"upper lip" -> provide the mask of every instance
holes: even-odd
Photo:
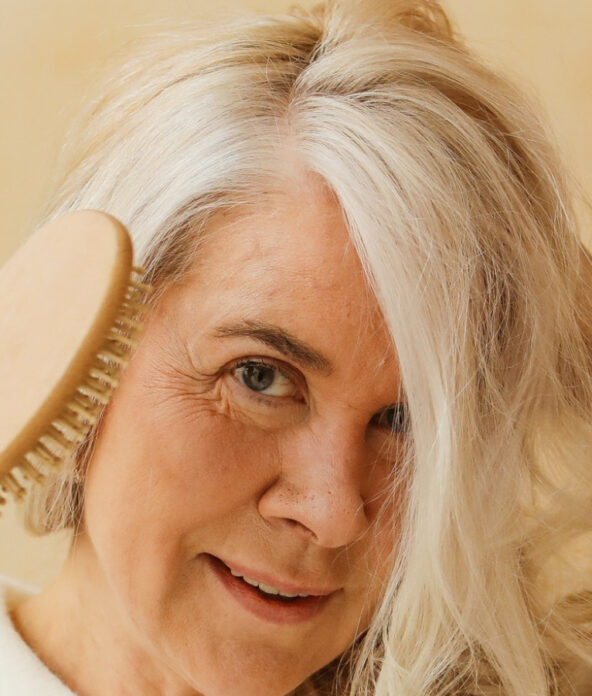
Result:
[[[297,582],[291,579],[286,579],[262,570],[257,570],[242,564],[241,563],[218,558],[227,568],[253,580],[273,587],[286,594],[302,594],[318,596],[327,596],[336,592],[339,588],[329,588],[329,587]]]

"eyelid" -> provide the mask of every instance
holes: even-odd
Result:
[[[231,371],[243,366],[251,364],[256,364],[275,369],[282,374],[296,383],[298,381],[303,379],[302,375],[294,368],[280,361],[273,358],[258,356],[248,356],[236,360],[231,363],[229,368]]]

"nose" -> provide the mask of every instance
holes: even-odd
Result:
[[[370,468],[366,460],[363,436],[359,438],[342,428],[324,429],[319,435],[307,429],[295,434],[282,446],[277,476],[258,501],[259,513],[271,523],[296,526],[304,533],[312,537],[317,544],[329,548],[336,548],[348,545],[357,540],[367,530],[369,525],[363,493],[365,475]]]

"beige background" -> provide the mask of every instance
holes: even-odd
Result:
[[[0,0],[0,100],[0,173],[2,212],[0,239],[0,264],[29,232],[51,188],[53,166],[65,130],[83,94],[105,58],[126,39],[145,30],[145,24],[160,20],[206,16],[211,3],[204,0],[50,0]],[[592,192],[592,45],[589,38],[592,27],[592,2],[585,0],[443,0],[461,32],[479,52],[517,78],[530,92],[537,92],[549,116],[568,165],[588,192]],[[31,539],[18,526],[13,505],[6,506],[0,524],[0,573],[16,577],[38,586],[53,576],[66,548],[67,538]],[[284,9],[295,3],[290,0],[237,0],[225,3],[226,8]]]

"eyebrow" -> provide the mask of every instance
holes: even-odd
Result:
[[[329,374],[333,369],[330,360],[321,353],[312,347],[278,326],[257,321],[242,321],[235,324],[229,324],[216,327],[214,334],[218,338],[231,337],[249,337],[277,351],[302,366],[320,372]]]

